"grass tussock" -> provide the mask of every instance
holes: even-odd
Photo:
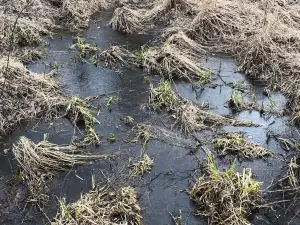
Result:
[[[158,87],[154,88],[153,84],[150,84],[150,90],[149,99],[148,108],[152,110],[161,110],[162,108],[166,108],[169,110],[171,110],[174,106],[175,102],[176,104],[177,98],[176,94],[172,89],[172,87],[170,81],[163,81],[162,79],[158,85]]]
[[[197,203],[198,211],[199,215],[208,217],[210,224],[221,225],[219,224],[247,225],[251,223],[246,219],[256,207],[260,204],[262,200],[260,192],[260,183],[252,179],[252,175],[251,170],[242,169],[244,170],[241,172],[235,172],[235,167],[233,163],[228,170],[222,171],[218,170],[213,157],[210,153],[207,154],[208,160],[203,176],[198,177],[196,182],[192,188],[187,191],[191,199]]]
[[[300,172],[299,157],[295,156],[294,155],[288,164],[287,177],[288,185],[293,188],[297,188],[296,189],[300,188]]]
[[[254,125],[250,122],[238,120],[217,115],[211,112],[202,109],[195,105],[190,102],[186,102],[181,104],[176,108],[173,116],[176,120],[176,124],[178,124],[182,129],[185,133],[191,133],[197,131],[199,131],[205,129],[214,129],[215,127],[228,124],[236,126],[250,126]]]
[[[133,33],[144,30],[143,29],[143,25],[141,21],[142,19],[141,20],[142,15],[138,12],[134,10],[127,7],[123,7],[121,8],[117,8],[114,12],[113,16],[109,23],[110,26],[114,29],[120,31],[124,33]]]
[[[54,29],[62,27],[74,31],[76,31],[87,27],[91,16],[97,12],[108,7],[109,6],[108,1],[104,0],[28,0],[30,1],[23,0],[18,1],[6,1],[1,5],[0,14],[1,23],[0,26],[0,50],[4,51],[8,50],[9,44],[11,41],[15,44],[21,46],[39,44],[41,41],[41,35],[48,34]],[[13,35],[11,33],[13,27],[16,20],[17,21]],[[22,13],[19,18],[20,11]]]
[[[138,202],[137,195],[134,189],[130,187],[123,187],[116,191],[110,191],[106,188],[101,188],[97,187],[97,188],[84,195],[77,201],[71,204],[65,205],[64,201],[59,201],[60,206],[60,210],[51,225],[66,225],[89,224],[104,224],[110,225],[117,224],[140,225],[142,224],[141,210]]]
[[[112,66],[118,64],[123,65],[128,67],[133,65],[137,65],[137,60],[136,55],[135,55],[126,49],[122,47],[118,46],[111,46],[106,50],[102,51],[100,54],[96,56],[96,62],[101,61],[103,61],[104,62],[106,66]]]
[[[126,4],[122,7],[115,10],[112,18],[110,24],[112,28],[125,33],[130,33],[142,31],[148,29],[152,27],[154,23],[159,22],[169,23],[171,19],[176,18],[180,15],[184,17],[184,14],[190,14],[194,12],[195,5],[197,4],[196,1],[190,0],[156,0],[156,1],[140,3],[132,4]]]
[[[153,166],[154,162],[155,161],[146,154],[144,154],[142,160],[138,161],[130,160],[129,165],[130,168],[133,175],[137,175],[139,174],[143,175],[145,173],[149,173],[151,170]]]
[[[65,98],[61,91],[57,82],[52,78],[50,76],[32,73],[27,70],[20,62],[13,58],[10,61],[7,68],[7,60],[1,59],[0,57],[0,83],[2,91],[0,99],[1,112],[0,113],[0,135],[4,135],[21,122],[27,120],[39,117],[49,118],[57,115],[60,108],[65,100]]]
[[[176,44],[171,44],[166,42],[163,45],[156,48],[151,48],[143,52],[142,57],[143,61],[142,62],[142,66],[147,72],[151,72],[158,73],[168,78],[177,78],[191,80],[194,78],[200,78],[210,76],[210,73],[203,68],[200,64],[196,56],[193,52],[188,49],[183,49],[179,48]]]
[[[241,133],[225,133],[227,134],[223,134],[220,138],[216,138],[212,140],[213,148],[217,151],[219,155],[225,155],[229,153],[235,153],[242,157],[248,158],[252,158],[263,157],[272,155],[272,151],[269,150],[263,147],[262,145],[249,142],[244,139],[244,135]]]
[[[95,160],[104,159],[108,159],[111,157],[107,155],[88,155],[78,154],[80,152],[76,146],[70,145],[57,145],[52,143],[45,140],[36,144],[36,143],[25,137],[21,137],[18,143],[13,146],[13,153],[22,171],[25,180],[27,181],[31,196],[33,201],[41,201],[45,200],[45,195],[46,181],[50,179],[54,176],[56,172],[69,170],[76,165],[85,164]]]

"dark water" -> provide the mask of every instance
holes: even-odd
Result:
[[[5,181],[11,179],[15,173],[15,165],[11,155],[0,154],[0,209],[3,209],[2,215],[2,224],[45,224],[47,220],[44,213],[51,219],[56,213],[57,209],[56,201],[57,197],[65,197],[68,202],[76,200],[81,194],[89,191],[91,187],[91,177],[95,174],[96,182],[109,182],[114,186],[131,185],[137,189],[139,193],[145,225],[173,224],[170,214],[176,215],[182,210],[183,225],[207,224],[207,219],[195,216],[195,207],[188,197],[184,190],[189,187],[192,176],[197,166],[197,158],[204,158],[204,153],[200,151],[194,155],[189,154],[191,147],[195,145],[196,141],[185,136],[175,128],[171,129],[172,123],[167,114],[148,112],[144,106],[148,99],[148,84],[144,82],[145,73],[137,69],[112,69],[84,64],[77,60],[71,59],[77,54],[73,51],[67,51],[75,34],[64,33],[49,39],[46,58],[28,66],[31,71],[40,73],[49,71],[49,64],[56,62],[61,63],[58,78],[67,94],[83,97],[106,94],[105,97],[92,101],[99,109],[93,113],[102,124],[96,126],[95,130],[103,136],[101,147],[91,147],[90,151],[101,153],[112,153],[117,154],[117,158],[112,162],[98,162],[92,165],[77,167],[71,172],[61,174],[51,185],[51,198],[50,205],[41,213],[21,209],[17,204],[11,206],[2,204],[10,190]],[[285,109],[286,99],[279,93],[272,93],[270,98],[263,95],[264,87],[249,81],[240,73],[235,72],[237,65],[231,58],[212,55],[201,59],[205,67],[210,68],[218,76],[214,75],[214,80],[202,90],[195,90],[190,83],[176,82],[173,87],[181,96],[192,101],[196,104],[208,103],[212,111],[218,114],[230,114],[236,118],[251,121],[260,126],[254,127],[222,127],[220,131],[240,131],[245,132],[245,137],[251,141],[263,144],[277,155],[265,159],[236,161],[237,169],[251,168],[256,179],[263,182],[263,190],[271,185],[273,181],[279,179],[286,164],[285,159],[290,157],[291,152],[285,152],[273,139],[267,144],[266,131],[270,130],[276,133],[297,138],[296,129],[289,125],[289,118],[272,115],[263,116],[257,111],[232,112],[227,103],[232,93],[232,87],[226,84],[236,81],[245,81],[245,86],[253,86],[258,105],[268,105],[271,99],[275,101],[277,109]],[[145,175],[139,179],[131,177],[127,167],[129,158],[137,158],[141,152],[141,144],[127,143],[122,140],[127,139],[132,127],[126,125],[119,119],[123,116],[132,116],[136,123],[150,123],[157,129],[157,138],[149,142],[147,146],[147,153],[155,159],[155,164],[150,174]],[[37,121],[24,125],[10,136],[5,139],[3,148],[9,147],[23,135],[35,141],[43,141],[44,133],[48,135],[49,141],[59,144],[66,144],[70,142],[74,132],[74,128],[67,119],[60,119],[50,122]],[[102,14],[103,19],[98,22],[92,23],[89,29],[81,35],[89,42],[95,42],[103,50],[112,44],[126,45],[130,49],[138,48],[142,45],[147,43],[155,37],[144,35],[123,35],[106,26],[110,14]],[[256,213],[252,219],[254,224],[285,224],[293,215],[281,215],[278,210],[278,219],[267,213]],[[104,99],[109,96],[118,96],[121,100],[111,105],[111,111],[103,105]],[[217,160],[219,167],[224,168],[228,167],[231,155]],[[111,143],[106,139],[110,132],[116,134],[117,142]],[[204,131],[196,135],[201,139],[209,139],[209,132]],[[160,76],[151,75],[150,80],[155,84],[159,82]],[[23,188],[13,191],[17,193],[21,192]],[[210,146],[204,146],[208,151]],[[77,131],[76,135],[81,136]]]

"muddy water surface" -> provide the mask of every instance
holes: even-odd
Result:
[[[184,191],[189,186],[198,163],[196,158],[203,158],[205,154],[200,150],[194,154],[190,154],[191,149],[196,143],[195,138],[188,138],[176,129],[166,113],[155,113],[147,111],[144,106],[148,100],[148,91],[149,85],[144,80],[145,73],[139,69],[109,68],[85,64],[76,59],[76,52],[67,50],[72,43],[72,37],[77,34],[63,33],[48,40],[49,44],[46,48],[47,57],[28,66],[34,72],[42,73],[50,70],[49,64],[60,63],[58,78],[67,94],[83,97],[102,95],[98,99],[91,101],[96,107],[94,114],[101,123],[94,128],[102,135],[102,143],[100,147],[91,147],[90,151],[100,153],[110,153],[117,154],[116,160],[109,162],[100,162],[90,165],[78,167],[67,173],[62,173],[50,186],[51,193],[49,206],[46,206],[43,213],[33,213],[17,203],[22,201],[15,196],[11,196],[11,204],[1,205],[11,190],[6,181],[12,178],[15,174],[15,163],[11,155],[0,154],[0,209],[2,209],[2,224],[47,224],[46,214],[50,220],[56,214],[57,208],[56,201],[57,197],[65,197],[67,202],[74,201],[90,190],[92,173],[98,182],[109,182],[112,186],[131,185],[137,189],[139,193],[145,225],[173,224],[171,214],[176,215],[182,210],[182,224],[192,225],[201,224],[207,224],[207,219],[195,216],[195,207]],[[245,133],[245,137],[251,141],[259,143],[272,150],[277,155],[266,159],[250,160],[236,160],[237,169],[251,168],[256,180],[264,182],[263,189],[269,186],[282,175],[286,160],[292,153],[286,152],[273,140],[267,141],[266,131],[270,130],[278,134],[297,138],[297,130],[289,125],[289,118],[272,115],[262,115],[257,111],[232,112],[227,103],[232,93],[232,88],[229,84],[233,82],[244,81],[246,87],[252,87],[256,96],[257,105],[269,105],[271,98],[276,104],[277,109],[285,109],[286,99],[279,93],[272,93],[269,98],[263,95],[264,87],[245,78],[243,74],[235,72],[237,68],[236,63],[228,57],[211,55],[200,59],[205,67],[209,68],[214,72],[213,81],[202,88],[195,88],[190,83],[180,82],[175,82],[174,89],[181,96],[192,101],[196,104],[207,104],[212,111],[221,115],[231,115],[236,118],[251,121],[259,126],[255,127],[237,127],[227,126],[219,129],[225,132],[241,131]],[[80,134],[67,119],[59,119],[51,122],[36,121],[24,125],[4,140],[3,149],[8,148],[23,135],[35,141],[42,141],[46,133],[50,141],[59,144],[69,144],[74,133],[80,138]],[[139,158],[142,148],[141,143],[127,143],[128,136],[132,127],[124,124],[119,118],[123,116],[132,116],[136,123],[148,123],[154,126],[156,131],[156,137],[147,144],[147,153],[155,159],[155,164],[150,174],[135,178],[131,177],[127,167],[129,158]],[[103,15],[100,21],[92,23],[89,29],[81,35],[90,43],[95,42],[101,49],[105,49],[112,44],[127,45],[129,49],[135,49],[148,42],[155,37],[144,35],[123,35],[106,26],[110,13]],[[279,215],[277,219],[267,214],[255,213],[252,219],[254,224],[285,224],[291,215]],[[220,168],[228,167],[231,156],[216,159]],[[118,96],[120,101],[112,103],[110,107],[104,106],[105,99],[112,96]],[[209,140],[211,133],[206,131],[196,134],[198,139]],[[161,77],[154,75],[150,75],[150,81],[157,85]],[[113,132],[116,136],[116,141],[112,143],[105,139]],[[15,193],[21,193],[25,188],[21,186]],[[210,145],[206,145],[204,149],[210,150]]]

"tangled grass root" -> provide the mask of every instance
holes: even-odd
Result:
[[[0,57],[0,83],[2,91],[0,99],[0,136],[7,134],[10,130],[22,121],[39,117],[50,118],[57,115],[59,110],[66,98],[62,93],[57,82],[52,78],[50,76],[32,73],[27,70],[20,62],[13,58],[10,61],[7,68],[7,60],[1,59]]]
[[[71,168],[76,165],[85,164],[95,160],[104,159],[108,159],[112,156],[106,155],[87,155],[77,154],[81,152],[76,146],[70,145],[57,145],[49,142],[45,140],[36,144],[32,141],[25,137],[21,137],[18,143],[13,146],[13,153],[19,165],[22,170],[22,174],[26,181],[27,181],[31,196],[32,201],[42,202],[47,199],[45,194],[46,185],[46,181],[50,179],[54,176],[56,172],[65,171]]]
[[[228,124],[236,126],[250,126],[254,125],[251,122],[238,120],[217,115],[199,108],[190,102],[186,102],[186,103],[181,104],[174,110],[175,112],[173,116],[176,120],[176,122],[186,134],[205,129],[214,129],[215,127]]]
[[[246,225],[250,224],[247,218],[251,213],[251,211],[257,207],[262,201],[260,190],[259,191],[261,183],[253,180],[251,170],[248,171],[244,168],[242,172],[235,172],[235,167],[233,163],[230,168],[224,171],[219,171],[217,168],[212,155],[208,152],[208,162],[206,166],[204,175],[197,178],[197,180],[193,187],[188,192],[190,198],[197,203],[199,215],[209,217],[210,224],[223,225],[227,224],[238,225]]]
[[[63,201],[59,201],[60,207],[60,211],[54,220],[50,225],[62,225],[93,224],[109,225],[118,224],[138,225],[142,225],[142,221],[141,210],[139,206],[136,193],[134,189],[130,187],[124,187],[116,191],[110,191],[106,188],[101,188],[97,187],[96,189],[91,191],[83,196],[77,201],[66,206]]]
[[[129,166],[133,175],[137,175],[139,174],[143,175],[146,172],[150,172],[153,166],[154,162],[155,161],[146,154],[144,154],[142,160],[138,161],[135,161],[131,159],[129,163]]]
[[[241,133],[225,133],[227,134],[223,134],[220,138],[216,138],[212,140],[213,148],[217,151],[219,155],[225,155],[229,153],[237,153],[239,156],[247,158],[255,158],[268,156],[272,155],[272,151],[269,150],[263,147],[262,145],[253,143],[252,142],[248,142],[244,139],[244,135]]]

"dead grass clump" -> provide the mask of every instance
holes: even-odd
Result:
[[[171,110],[177,100],[177,98],[176,94],[172,89],[172,87],[170,81],[164,81],[162,79],[156,88],[153,87],[153,84],[150,84],[150,92],[149,99],[148,108],[152,110],[159,110],[166,107],[168,109],[166,110]]]
[[[233,163],[230,168],[224,171],[219,171],[215,163],[212,155],[208,152],[208,162],[203,175],[199,177],[193,187],[188,191],[190,198],[196,202],[198,206],[198,214],[204,216],[209,217],[210,224],[223,225],[227,224],[240,225],[246,225],[250,224],[247,218],[255,208],[260,204],[262,200],[260,192],[260,187],[261,183],[253,180],[251,170],[242,169],[244,170],[241,172],[235,172],[235,167]]]
[[[13,35],[11,35],[11,30],[14,24],[17,17],[14,15],[8,15],[2,14],[2,16],[0,11],[0,20],[2,21],[0,25],[0,49],[3,51],[7,49],[11,41],[16,44],[21,46],[32,45],[38,44],[41,43],[41,34],[45,34],[49,31],[42,25],[26,18],[19,18],[18,22],[16,25],[15,30]]]
[[[142,160],[138,161],[133,161],[135,160],[130,159],[129,166],[131,170],[132,174],[136,175],[140,174],[142,175],[146,172],[150,172],[153,166],[154,162],[155,161],[146,154],[144,154]]]
[[[71,145],[57,145],[49,142],[45,140],[36,144],[32,141],[25,137],[21,137],[17,145],[13,145],[13,153],[18,163],[22,170],[23,175],[26,180],[28,184],[31,196],[33,201],[41,201],[45,200],[45,195],[46,181],[54,176],[56,172],[61,171],[65,171],[72,168],[73,166],[87,163],[94,160],[103,159],[107,159],[110,157],[107,155],[85,155],[79,154],[78,150],[75,146]]]
[[[101,188],[97,187],[96,189],[91,191],[83,196],[77,201],[73,203],[67,205],[62,201],[60,201],[60,211],[57,215],[53,222],[51,222],[51,225],[73,225],[82,224],[89,225],[87,224],[112,225],[117,224],[140,225],[142,224],[141,210],[138,202],[137,195],[134,189],[130,187],[123,187],[116,191],[111,191],[106,188]]]
[[[181,104],[178,108],[174,109],[175,112],[173,116],[176,120],[176,124],[178,124],[186,134],[190,133],[204,129],[213,129],[218,126],[223,125],[230,124],[236,126],[250,126],[254,125],[250,122],[237,120],[217,115],[199,108],[200,107],[196,106],[190,102],[186,102],[186,103]]]
[[[15,58],[11,58],[6,71],[7,62],[8,61],[0,58],[0,84],[2,92],[0,99],[0,135],[7,134],[11,129],[22,121],[39,117],[48,118],[58,115],[58,110],[61,106],[65,98],[61,91],[57,82],[49,76],[45,75],[31,73],[19,62]]]
[[[194,78],[200,78],[209,76],[210,78],[210,73],[203,68],[198,61],[196,55],[188,49],[180,49],[174,44],[170,44],[166,43],[161,46],[156,48],[150,48],[142,53],[143,63],[143,68],[148,72],[153,72],[158,73],[168,78],[180,78],[190,80]]]
[[[217,151],[219,155],[225,155],[229,153],[237,153],[239,156],[247,158],[252,158],[263,157],[272,155],[272,151],[269,150],[263,147],[262,145],[253,143],[252,142],[248,142],[244,139],[244,135],[241,133],[225,133],[227,134],[223,134],[220,138],[216,138],[212,140],[213,148]]]
[[[108,6],[108,1],[106,0],[63,0],[61,5],[60,8],[60,19],[61,23],[71,30],[74,31],[82,29],[87,27],[90,19],[92,15],[99,11],[107,8]]]
[[[109,23],[110,26],[114,29],[124,33],[134,33],[140,31],[142,31],[144,27],[141,21],[142,21],[142,13],[145,13],[143,12],[139,12],[133,9],[131,9],[127,7],[123,7],[121,8],[117,8],[114,12],[113,16]]]
[[[96,61],[98,61],[100,60],[104,62],[106,66],[112,66],[117,64],[124,65],[128,67],[132,65],[137,65],[137,56],[126,49],[122,47],[116,46],[110,46],[108,49],[102,52],[98,55],[96,57]]]

